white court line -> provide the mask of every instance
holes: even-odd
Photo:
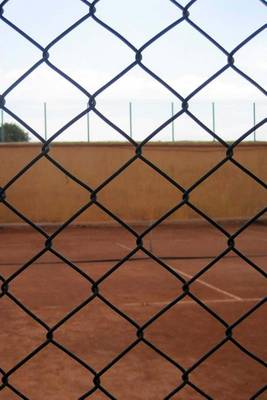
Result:
[[[242,301],[243,299],[229,292],[223,290],[204,281],[200,279],[198,279],[194,282],[197,282],[211,289],[227,296],[237,301]],[[190,279],[194,277],[193,276],[185,273],[182,271],[175,268],[169,266],[173,271],[177,272],[182,275]]]
[[[240,300],[234,299],[228,298],[230,299],[213,299],[201,300],[203,303],[208,304],[232,303],[249,302],[255,302],[260,301],[263,299],[261,298],[245,298]],[[171,299],[169,302],[165,301],[166,302],[140,302],[124,303],[124,306],[134,306],[132,307],[139,306],[163,306],[167,305],[171,303]],[[178,305],[185,304],[197,304],[196,301],[192,300],[181,300]]]
[[[200,279],[198,279],[195,281],[211,289],[229,297],[237,301],[242,301],[243,299],[229,292],[223,290],[204,281]],[[169,268],[178,273],[190,279],[194,277],[193,276],[185,273],[180,270],[179,270],[168,265]],[[128,250],[132,250],[132,249],[120,243],[115,243],[120,247]]]
[[[119,243],[115,243],[116,245],[124,249],[131,251],[134,249],[132,248],[131,248],[123,244]]]

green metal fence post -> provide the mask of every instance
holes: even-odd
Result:
[[[47,140],[47,104],[48,103],[44,102],[44,130],[45,140]]]
[[[0,137],[0,142],[4,142],[5,137],[4,132],[4,113],[2,109],[1,110],[1,122]]]
[[[253,102],[253,125],[254,127],[255,129],[256,122],[256,104],[257,103]],[[256,141],[256,130],[254,129],[253,136],[254,136],[254,141]]]
[[[132,118],[132,102],[129,102],[129,122],[130,134],[131,139],[133,135],[133,131]]]
[[[90,122],[89,111],[86,115],[87,127],[87,142],[90,142]]]
[[[174,124],[174,120],[172,120],[171,126],[172,136],[172,142],[176,141],[175,140],[175,133],[174,128],[175,128]],[[172,101],[171,106],[171,113],[172,119],[174,115],[174,104]]]
[[[212,102],[212,130],[214,134],[215,132],[215,102]],[[215,138],[213,138],[213,141],[215,141]]]

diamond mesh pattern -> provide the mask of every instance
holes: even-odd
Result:
[[[265,272],[235,246],[235,241],[238,236],[265,213],[266,208],[260,211],[235,232],[231,234],[199,208],[189,198],[193,191],[226,163],[232,163],[266,190],[266,183],[235,159],[235,150],[239,144],[253,132],[265,123],[266,119],[260,121],[245,132],[234,142],[230,144],[226,142],[209,128],[190,111],[190,102],[195,95],[230,69],[266,95],[264,88],[252,78],[235,65],[235,55],[265,29],[266,25],[261,26],[229,52],[203,29],[190,19],[190,11],[198,0],[191,0],[185,7],[175,0],[168,0],[182,12],[182,16],[159,32],[138,49],[124,37],[122,33],[115,30],[97,16],[97,6],[102,0],[89,1],[81,0],[88,8],[84,16],[70,26],[45,47],[41,45],[19,27],[5,17],[5,7],[10,0],[3,0],[0,6],[0,20],[41,52],[40,57],[31,67],[0,95],[0,108],[24,127],[42,143],[42,151],[0,189],[0,202],[44,237],[44,248],[13,274],[6,279],[0,275],[1,285],[0,298],[7,297],[46,330],[46,335],[41,345],[7,371],[0,368],[2,382],[0,390],[7,388],[21,399],[29,399],[9,382],[9,378],[20,368],[49,345],[55,346],[93,375],[93,388],[82,395],[79,400],[90,398],[93,393],[100,390],[108,399],[115,399],[115,395],[111,393],[102,385],[101,377],[141,342],[178,369],[182,378],[182,384],[172,390],[164,399],[171,399],[181,390],[188,385],[202,397],[206,399],[211,399],[210,395],[190,381],[190,374],[194,371],[208,358],[229,342],[233,344],[255,362],[265,366],[265,362],[242,345],[235,337],[235,328],[264,304],[265,298],[248,310],[230,325],[219,315],[190,291],[191,285],[201,277],[229,252],[233,252],[258,273],[265,277]],[[97,187],[91,187],[72,174],[50,155],[50,146],[63,132],[89,113],[94,113],[122,136],[132,145],[133,155],[129,160]],[[181,106],[178,112],[159,126],[141,142],[137,142],[99,111],[97,107],[97,97],[134,68],[140,68],[177,98],[180,102]],[[127,46],[132,52],[132,60],[129,65],[94,93],[90,93],[50,60],[49,51],[60,41],[79,26],[90,19],[116,38],[123,46]],[[197,214],[225,236],[227,247],[192,278],[188,280],[169,268],[167,264],[144,246],[144,238],[155,228],[161,224],[172,214],[183,206],[187,206],[194,210]],[[180,24],[187,24],[200,35],[204,37],[225,56],[225,65],[192,91],[188,96],[184,97],[171,87],[159,76],[145,65],[142,59],[143,52],[160,38]],[[79,209],[64,223],[50,235],[8,202],[8,190],[30,169],[44,157],[64,174],[89,192],[90,200]],[[135,238],[136,246],[123,258],[98,280],[94,280],[82,271],[79,267],[53,248],[53,240],[85,211],[93,206],[98,207]],[[48,251],[79,274],[91,284],[91,295],[54,325],[50,327],[16,298],[9,290],[9,285],[31,265]],[[35,70],[43,64],[73,85],[88,98],[88,106],[63,126],[46,141],[30,126],[12,111],[8,108],[8,95]],[[118,269],[140,250],[183,283],[183,291],[180,295],[141,325],[105,298],[101,293],[101,285],[114,271]],[[189,187],[184,187],[165,173],[143,155],[144,146],[163,129],[184,114],[189,117],[225,148],[225,157]],[[159,174],[182,195],[182,201],[155,221],[139,235],[133,228],[98,201],[98,194],[136,160],[141,160]],[[136,329],[136,340],[121,352],[102,369],[97,371],[54,338],[55,331],[87,305],[97,298]],[[225,337],[187,369],[166,354],[146,338],[146,329],[165,313],[184,298],[190,298],[224,327]],[[250,399],[256,399],[261,397],[267,387],[261,387]],[[260,2],[266,5],[265,0],[254,0]]]

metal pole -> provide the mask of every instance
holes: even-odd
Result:
[[[212,102],[212,130],[214,134],[215,132],[215,102]],[[215,141],[215,138],[213,138],[213,141]]]
[[[174,120],[172,120],[171,124],[172,138],[173,143],[175,140],[174,123]],[[173,118],[174,114],[174,104],[172,101],[171,106],[171,115]]]
[[[256,122],[256,104],[257,103],[253,102],[253,125],[254,127],[255,129]],[[256,130],[254,129],[253,136],[254,136],[254,141],[256,141]]]
[[[132,102],[129,102],[129,120],[130,134],[131,139],[133,134],[132,125]]]
[[[47,140],[47,105],[45,101],[44,103],[44,130],[45,140]]]
[[[1,123],[0,138],[0,142],[4,142],[4,113],[2,109],[1,110]]]
[[[88,111],[86,115],[87,125],[87,141],[90,142],[90,124],[89,113]]]

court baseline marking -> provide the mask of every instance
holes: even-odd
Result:
[[[226,299],[205,299],[201,301],[206,304],[236,303],[257,302],[262,300],[262,298],[244,298],[240,300],[230,298]],[[124,303],[124,306],[136,307],[137,306],[165,306],[171,303],[171,299],[170,301],[154,302],[134,302]],[[197,305],[196,301],[192,300],[181,300],[179,303],[180,305],[185,304],[185,305],[189,304],[193,304]]]
[[[195,282],[197,282],[219,293],[229,297],[237,301],[241,301],[243,300],[242,298],[231,293],[206,282],[201,279],[198,278]],[[193,278],[193,275],[188,274],[176,268],[171,267],[169,266],[173,271],[177,272],[181,275],[182,275],[190,279]]]
[[[242,298],[231,293],[206,282],[201,279],[198,279],[195,281],[215,291],[228,297],[237,301],[241,301],[243,300]],[[174,268],[169,265],[168,266],[169,268],[175,272],[179,273],[179,274],[184,276],[187,278],[192,279],[193,277],[193,275],[187,274],[176,268]],[[128,250],[132,250],[129,247],[120,243],[116,243],[116,245],[117,245]]]

